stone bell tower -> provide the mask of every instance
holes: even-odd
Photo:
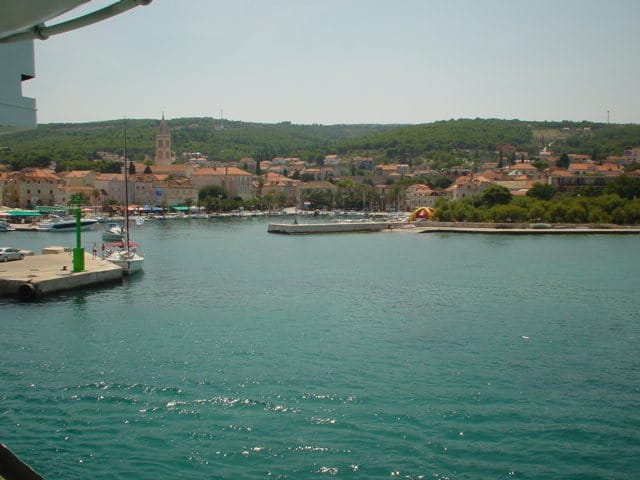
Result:
[[[163,113],[159,128],[156,137],[155,160],[155,165],[165,167],[171,165],[172,161],[171,146],[171,139],[169,129]]]

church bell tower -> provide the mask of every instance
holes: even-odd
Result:
[[[169,129],[163,113],[159,128],[156,137],[155,160],[155,165],[163,167],[169,166],[172,162],[171,147],[171,139]]]

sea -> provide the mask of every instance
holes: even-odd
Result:
[[[132,227],[132,237],[146,257],[143,273],[115,284],[61,294],[31,303],[0,298],[0,441],[47,479],[386,479],[638,479],[640,475],[640,238],[636,235],[531,235],[388,232],[290,236],[267,234],[267,219],[155,221]],[[45,246],[75,246],[73,233],[11,232],[0,235],[0,242],[39,252]],[[86,250],[101,239],[99,231],[82,232]]]

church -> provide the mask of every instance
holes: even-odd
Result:
[[[163,113],[159,128],[156,136],[155,159],[155,165],[161,167],[167,167],[171,165],[175,158],[171,150],[171,137],[169,129]]]

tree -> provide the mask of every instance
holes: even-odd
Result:
[[[560,157],[556,164],[559,167],[566,169],[568,168],[570,164],[570,160],[567,154],[563,153]]]
[[[630,176],[625,174],[623,174],[614,179],[607,187],[607,193],[611,193],[619,195],[621,198],[634,199],[640,197],[640,183]]]
[[[129,175],[134,175],[136,172],[135,163],[131,161],[129,161],[128,171]]]
[[[557,192],[557,188],[552,185],[540,183],[536,183],[527,191],[526,196],[536,198],[542,200],[551,200],[555,196]]]
[[[83,205],[90,204],[90,200],[88,196],[83,192],[81,192],[71,195],[71,196],[68,204],[80,206]]]
[[[200,189],[198,193],[198,201],[206,203],[207,198],[211,198],[217,201],[221,199],[227,199],[228,196],[226,191],[223,187],[216,185],[209,185],[211,186],[206,186]]]
[[[490,207],[500,204],[507,204],[511,202],[512,196],[510,192],[506,187],[499,185],[494,184],[486,188],[483,192],[481,198],[482,203]]]
[[[146,166],[143,173],[146,174],[152,174],[152,171],[150,165],[146,165]]]

